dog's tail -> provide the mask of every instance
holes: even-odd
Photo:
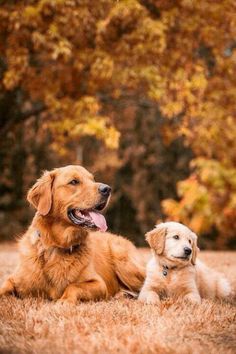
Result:
[[[233,295],[233,292],[230,284],[226,277],[221,273],[210,268],[202,262],[198,260],[197,259],[196,267],[197,273],[198,285],[200,289],[200,293],[203,298],[208,298],[212,299],[216,298],[221,299],[227,299]]]
[[[222,298],[225,299],[230,297],[233,293],[231,286],[229,282],[225,277],[220,275],[220,276],[217,277],[217,281],[216,292],[217,298],[222,299]]]
[[[122,286],[127,289],[132,293],[136,293],[139,292],[143,284],[145,277],[145,267],[143,262],[139,256],[137,250],[133,244],[129,241],[121,237],[115,237],[110,244],[113,262],[115,271],[118,278]]]

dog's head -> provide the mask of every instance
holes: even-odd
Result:
[[[197,246],[197,238],[196,234],[192,232],[189,228],[179,223],[175,222],[165,222],[167,223],[162,223],[156,226],[156,228],[146,234],[146,239],[150,246],[154,251],[157,255],[162,256],[172,263],[177,265],[182,264],[186,264],[190,263],[195,264],[198,249]]]
[[[46,171],[38,180],[29,191],[27,197],[28,201],[35,207],[40,215],[51,217],[57,220],[62,220],[71,224],[83,227],[94,229],[106,230],[106,222],[104,217],[100,212],[107,206],[111,192],[111,188],[105,184],[95,182],[93,175],[89,173],[86,169],[80,166],[73,165],[55,169],[50,172]]]

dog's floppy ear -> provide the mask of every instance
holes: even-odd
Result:
[[[39,214],[44,216],[48,214],[51,208],[52,204],[52,186],[54,178],[54,174],[51,172],[45,171],[42,176],[42,177],[37,180],[37,181],[28,192],[27,197],[28,202],[36,208],[39,213]]]
[[[193,233],[193,239],[192,254],[191,262],[194,266],[196,264],[196,260],[197,254],[199,250],[199,248],[197,246],[197,235]]]
[[[160,255],[163,253],[165,244],[166,228],[163,223],[161,224],[159,224],[156,228],[151,231],[147,233],[146,233],[145,237],[151,248],[154,249],[157,254]]]

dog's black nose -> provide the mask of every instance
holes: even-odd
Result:
[[[188,256],[192,253],[192,250],[188,247],[184,247],[184,253],[187,257]]]
[[[108,197],[110,195],[111,191],[111,187],[108,185],[104,184],[100,184],[99,188],[98,189],[101,195],[105,197]]]

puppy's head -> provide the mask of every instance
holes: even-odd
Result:
[[[190,263],[195,264],[196,260],[197,252],[197,238],[196,234],[192,232],[189,228],[179,223],[175,222],[165,222],[167,223],[162,223],[156,226],[156,228],[146,234],[146,239],[150,246],[156,254],[165,258],[173,264],[186,264]]]
[[[29,191],[27,197],[28,201],[36,208],[39,214],[46,217],[46,216],[78,226],[94,229],[106,230],[106,222],[104,217],[100,212],[105,208],[108,203],[111,192],[111,188],[107,185],[100,183],[96,183],[92,174],[91,174],[84,168],[80,166],[67,166],[62,168],[58,168],[50,172],[46,171],[42,176]]]

